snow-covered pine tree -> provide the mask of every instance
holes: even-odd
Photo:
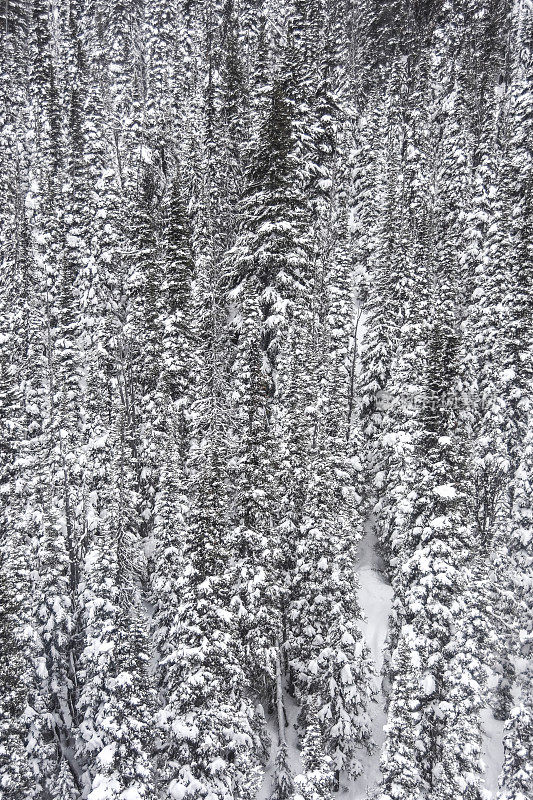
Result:
[[[523,796],[527,797],[533,785],[533,731],[531,711],[532,707],[532,674],[530,656],[533,637],[533,625],[531,615],[531,589],[529,575],[533,561],[533,481],[533,454],[531,429],[529,428],[523,447],[523,455],[514,477],[514,499],[510,527],[510,536],[506,551],[506,570],[510,585],[505,587],[513,608],[507,619],[513,621],[510,630],[505,630],[504,645],[512,655],[524,659],[525,669],[518,677],[518,702],[513,702],[512,696],[507,697],[507,704],[512,705],[506,725],[504,740],[505,757],[500,780],[500,800],[514,800]],[[504,603],[497,610],[504,609],[509,606]]]
[[[348,402],[349,372],[352,325],[352,289],[346,239],[347,233],[342,176],[337,175],[339,182],[332,218],[335,222],[324,293],[320,299],[322,314],[314,323],[314,340],[305,353],[306,373],[314,378],[314,383],[307,380],[306,407],[300,412],[312,436],[307,446],[305,493],[297,527],[290,539],[296,538],[296,548],[290,583],[290,603],[288,613],[288,651],[291,680],[302,708],[301,717],[303,739],[309,726],[319,725],[324,752],[330,760],[333,773],[333,788],[338,784],[340,771],[356,773],[360,770],[356,753],[358,748],[371,746],[366,708],[370,696],[368,656],[355,622],[361,615],[356,596],[357,586],[351,575],[355,561],[355,548],[361,525],[357,503],[359,499],[353,485],[357,474],[349,454],[358,441],[351,438]],[[319,719],[308,716],[309,703]]]
[[[405,531],[404,520],[411,512],[417,478],[413,452],[417,429],[417,406],[423,391],[422,379],[426,366],[426,344],[429,332],[429,304],[430,264],[433,245],[431,239],[431,195],[428,171],[430,93],[427,58],[423,54],[412,70],[412,89],[405,101],[401,170],[404,177],[398,202],[403,210],[397,221],[396,242],[396,274],[393,291],[394,304],[398,311],[397,348],[390,365],[388,404],[383,420],[383,434],[379,443],[382,465],[378,481],[381,487],[376,511],[380,548],[386,560],[394,568],[401,558]]]
[[[131,522],[135,499],[130,488],[133,475],[123,416],[117,408],[113,430],[92,442],[94,501],[89,529],[91,539],[85,557],[80,602],[82,612],[84,639],[80,662],[82,686],[79,699],[80,734],[77,746],[77,756],[84,770],[84,783],[90,788],[89,797],[146,799],[156,797],[153,757],[153,732],[151,721],[155,706],[155,696],[150,675],[146,625],[139,596],[137,561],[139,544]]]
[[[15,2],[2,9],[2,37],[0,47],[0,65],[6,84],[6,97],[2,105],[2,162],[3,222],[0,234],[3,278],[0,294],[0,403],[2,410],[0,457],[0,523],[4,532],[0,549],[0,632],[1,650],[0,676],[2,701],[1,718],[0,793],[8,800],[18,795],[27,798],[34,778],[27,749],[29,726],[24,717],[32,684],[34,680],[31,641],[33,635],[30,568],[33,552],[21,519],[24,506],[20,483],[22,469],[16,458],[21,455],[25,426],[23,378],[25,374],[30,310],[29,281],[31,270],[30,232],[22,200],[16,142],[22,113],[19,57],[21,53],[22,39],[28,24],[26,9]],[[7,101],[7,93],[11,90],[11,106]]]
[[[401,111],[401,88],[405,81],[403,64],[395,64],[387,83],[387,92],[383,99],[373,98],[378,105],[377,118],[368,128],[367,136],[372,136],[374,149],[378,154],[377,164],[366,164],[357,180],[364,184],[366,171],[371,170],[373,184],[376,188],[365,215],[371,229],[362,233],[363,241],[360,249],[356,246],[356,252],[361,260],[361,269],[368,271],[365,280],[368,287],[364,304],[365,334],[362,341],[360,364],[357,389],[359,412],[366,445],[366,500],[377,506],[376,511],[380,512],[379,499],[385,495],[382,443],[382,437],[388,432],[385,417],[389,405],[390,375],[396,348],[400,311],[395,302],[396,286],[400,284],[406,255],[399,251],[398,233],[402,231],[400,191],[400,163],[401,143],[398,119]],[[365,220],[362,213],[357,209],[356,231]],[[378,519],[378,531],[384,528]]]
[[[181,530],[182,542],[173,541],[174,560],[180,565],[175,581],[177,608],[162,603],[170,596],[163,592],[161,608],[156,607],[156,622],[162,612],[167,634],[159,669],[160,689],[166,703],[161,713],[162,745],[165,754],[164,783],[169,797],[206,796],[253,798],[257,786],[257,740],[254,708],[247,694],[248,681],[243,670],[243,657],[238,625],[238,603],[233,599],[237,588],[231,560],[227,507],[227,469],[224,458],[227,444],[224,440],[223,410],[220,406],[218,344],[215,338],[216,312],[207,289],[210,276],[202,271],[195,290],[196,326],[204,335],[197,339],[195,374],[198,380],[199,396],[191,408],[193,439],[189,462],[190,477],[187,484],[191,506]],[[167,469],[177,469],[171,461]]]
[[[331,797],[333,781],[332,777],[333,769],[332,759],[324,752],[323,738],[321,732],[317,705],[311,700],[307,700],[305,716],[307,723],[306,730],[302,740],[302,760],[304,771],[303,775],[298,775],[295,780],[295,797],[301,797],[305,800],[327,800]]]
[[[469,543],[469,532],[462,464],[461,444],[454,434],[454,419],[461,409],[455,408],[458,346],[457,324],[450,291],[441,292],[441,305],[435,310],[428,350],[428,360],[424,398],[417,441],[417,460],[420,479],[412,515],[407,520],[411,527],[410,542],[404,556],[405,561],[397,579],[398,616],[393,632],[401,621],[412,625],[419,661],[424,667],[418,694],[420,719],[412,769],[420,769],[421,785],[434,798],[459,790],[476,797],[481,767],[479,756],[479,718],[483,673],[479,661],[478,638],[470,633],[468,646],[462,634],[469,628],[471,615],[466,555]],[[461,744],[452,742],[459,735]]]
[[[178,171],[173,178],[169,197],[163,211],[162,239],[163,261],[162,292],[163,322],[160,379],[160,389],[168,399],[186,404],[190,403],[190,374],[192,354],[192,306],[191,286],[194,276],[194,262],[192,250],[191,229],[185,198],[183,171]]]
[[[288,622],[289,628],[288,651],[297,698],[302,706],[301,721],[304,733],[310,725],[316,725],[318,720],[308,717],[309,706],[316,709],[325,754],[329,756],[333,773],[333,787],[338,786],[341,771],[356,775],[361,771],[357,756],[359,749],[371,746],[367,708],[371,693],[368,654],[357,626],[357,620],[361,615],[352,574],[354,561],[353,545],[348,532],[355,518],[354,511],[342,489],[334,493],[335,460],[322,463],[318,454],[325,455],[324,441],[319,434],[310,464],[311,475],[303,508],[292,580]]]
[[[279,747],[276,792],[283,792],[286,754],[283,700],[285,662],[283,653],[286,577],[288,566],[288,548],[301,497],[305,442],[300,436],[304,396],[299,382],[306,379],[301,372],[310,302],[306,293],[309,274],[307,235],[307,210],[303,189],[303,175],[294,120],[295,89],[288,64],[294,52],[289,47],[281,74],[272,84],[267,115],[260,129],[242,203],[242,221],[237,241],[229,257],[229,270],[238,286],[234,291],[240,306],[235,325],[239,336],[234,371],[236,376],[235,399],[240,404],[239,427],[237,518],[234,536],[240,556],[242,581],[240,595],[243,606],[244,633],[251,670],[269,705],[277,709]],[[287,438],[287,449],[280,454],[272,447],[278,425]],[[266,619],[266,627],[258,626],[257,614]],[[269,475],[265,470],[268,463],[276,466]]]
[[[505,757],[499,783],[500,787],[497,800],[521,800],[531,794],[533,783],[533,729],[531,688],[530,686],[523,692],[520,704],[512,709],[506,727],[504,739],[504,747]]]
[[[411,627],[406,625],[402,628],[392,667],[397,677],[391,694],[386,729],[387,738],[382,755],[382,800],[415,800],[421,797],[421,777],[419,768],[413,756],[416,751],[419,734],[420,712],[419,692],[421,684],[422,666],[415,633]]]
[[[32,658],[34,654],[31,644],[31,607],[28,589],[30,584],[28,560],[23,556],[27,551],[20,536],[15,534],[15,521],[8,512],[3,515],[3,525],[9,525],[13,532],[10,544],[3,544],[0,565],[1,630],[2,652],[0,664],[1,707],[0,750],[0,797],[4,800],[13,800],[17,797],[29,798],[33,790],[34,776],[28,748],[29,729],[28,720],[28,703],[34,681]],[[40,756],[49,757],[49,753],[41,751]],[[12,511],[16,510],[13,496]]]

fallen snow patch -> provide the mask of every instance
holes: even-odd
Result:
[[[482,749],[482,756],[485,767],[485,774],[484,779],[486,800],[491,800],[496,797],[498,789],[498,780],[502,767],[504,758],[503,739],[504,722],[494,719],[491,707],[485,707],[481,713]]]
[[[444,485],[435,486],[433,490],[435,494],[442,498],[449,499],[453,499],[457,496],[457,492],[454,486],[450,484],[442,484]]]
[[[365,641],[371,652],[375,675],[374,679],[375,683],[376,699],[370,704],[369,713],[372,724],[372,735],[376,746],[371,753],[361,752],[360,759],[362,767],[361,775],[346,786],[341,788],[351,800],[365,800],[376,792],[381,779],[380,760],[381,752],[385,737],[384,727],[387,721],[387,715],[385,711],[385,699],[382,692],[382,681],[381,672],[383,665],[385,645],[388,631],[393,594],[393,589],[385,578],[382,561],[376,549],[376,537],[374,531],[374,522],[370,518],[365,527],[365,533],[359,545],[358,554],[358,563],[356,569],[359,582],[359,602],[366,618],[361,624],[360,628]]]

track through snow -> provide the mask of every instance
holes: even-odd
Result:
[[[303,769],[298,741],[297,726],[297,720],[299,708],[290,695],[284,693],[284,705],[287,722],[285,732],[288,754],[288,764],[293,777],[302,773]],[[275,760],[278,744],[277,721],[275,714],[267,715],[267,729],[271,740],[270,757],[266,765],[261,786],[255,800],[268,800],[272,793],[272,785],[274,774]]]
[[[384,574],[383,563],[376,549],[376,538],[374,530],[374,521],[371,517],[365,525],[364,536],[359,544],[356,571],[359,583],[359,602],[365,617],[360,628],[371,653],[375,674],[374,679],[375,683],[376,697],[369,710],[372,722],[372,733],[375,744],[375,748],[372,753],[361,753],[361,760],[363,768],[361,775],[355,780],[348,783],[340,792],[348,795],[350,800],[363,800],[374,795],[380,780],[380,755],[385,736],[383,729],[387,718],[384,708],[385,703],[381,688],[381,671],[383,664],[385,645],[393,596],[393,591]]]
[[[496,797],[498,790],[498,779],[502,768],[504,757],[503,743],[504,723],[494,719],[492,709],[487,706],[481,711],[482,751],[482,756],[485,766],[485,770],[483,786],[485,790],[484,800],[492,800]]]

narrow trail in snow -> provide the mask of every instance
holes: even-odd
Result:
[[[486,793],[485,800],[492,800],[497,796],[498,790],[498,780],[504,760],[503,740],[504,728],[504,722],[496,720],[493,716],[492,708],[486,706],[481,713],[482,749],[482,756],[485,766],[485,772],[483,786]]]
[[[296,725],[299,709],[293,698],[285,692],[284,697],[284,706],[288,724],[285,731],[288,753],[288,763],[293,777],[302,773],[303,769],[301,759]],[[266,765],[261,786],[255,800],[268,800],[272,795],[275,761],[278,745],[278,735],[276,715],[272,713],[266,719],[268,732],[271,742],[269,759]]]
[[[365,532],[358,548],[358,559],[356,570],[359,582],[359,602],[365,617],[360,629],[371,652],[375,673],[375,680],[376,697],[369,710],[372,722],[372,733],[376,748],[371,754],[363,753],[361,759],[363,770],[360,776],[346,786],[345,790],[351,800],[364,800],[373,795],[380,781],[380,755],[385,736],[383,728],[386,723],[385,703],[381,688],[381,670],[383,665],[384,651],[393,597],[393,591],[384,574],[382,559],[377,552],[373,518],[369,518],[365,526]]]

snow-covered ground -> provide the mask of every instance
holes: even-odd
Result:
[[[372,798],[380,778],[379,760],[385,736],[382,728],[386,723],[386,714],[384,710],[384,700],[381,690],[381,669],[383,665],[384,649],[393,595],[392,587],[388,584],[384,575],[382,561],[376,550],[376,542],[371,519],[367,524],[365,534],[360,544],[357,570],[360,584],[359,599],[366,618],[361,629],[372,654],[375,671],[376,691],[376,701],[372,704],[373,736],[377,746],[373,753],[362,758],[363,771],[360,777],[346,786],[344,790],[350,800],[366,800]],[[491,708],[487,706],[481,712],[483,741],[482,754],[485,767],[484,786],[486,800],[493,800],[497,794],[499,777],[503,762],[503,733],[504,723],[494,719]]]
[[[498,787],[498,779],[502,766],[504,757],[503,746],[503,734],[504,722],[499,721],[494,719],[491,708],[487,706],[481,712],[483,742],[482,747],[482,755],[485,766],[484,787],[486,791],[486,800],[490,800],[496,796]]]
[[[351,782],[343,789],[351,800],[365,800],[373,794],[380,780],[380,771],[379,764],[382,745],[385,737],[383,728],[386,723],[386,714],[384,710],[384,700],[381,689],[381,671],[383,663],[385,642],[388,630],[388,623],[393,596],[392,588],[386,579],[382,567],[382,561],[376,550],[376,540],[373,528],[373,521],[369,520],[365,527],[365,533],[360,543],[358,553],[357,573],[360,586],[359,591],[359,602],[366,618],[361,624],[361,630],[372,655],[375,673],[376,700],[371,704],[372,732],[376,746],[372,754],[362,754],[363,771],[357,780]]]
[[[293,777],[302,773],[302,767],[296,725],[299,708],[292,698],[285,692],[284,700],[284,704],[288,725],[285,730],[288,751],[289,765]],[[267,725],[268,731],[271,741],[270,758],[266,766],[262,784],[257,796],[257,800],[268,800],[272,792],[272,782],[274,771],[274,762],[277,750],[278,739],[276,715],[267,716]]]

